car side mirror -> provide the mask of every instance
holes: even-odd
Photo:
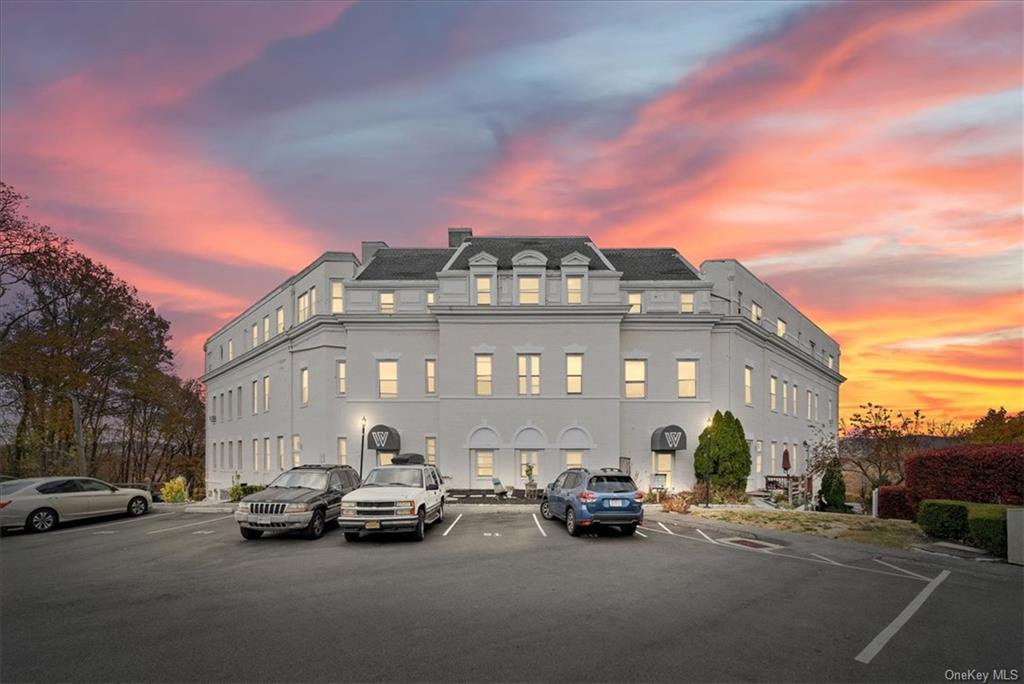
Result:
[[[435,483],[430,483],[426,486],[426,490],[438,490],[439,486]]]

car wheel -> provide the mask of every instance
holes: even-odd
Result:
[[[40,533],[51,531],[57,525],[58,519],[58,515],[53,509],[47,508],[42,508],[34,511],[28,516],[26,523],[26,528],[33,532]]]
[[[551,511],[549,503],[545,498],[540,505],[540,513],[542,517],[546,520],[550,520],[554,517]]]
[[[579,536],[579,529],[575,519],[575,515],[573,510],[571,507],[566,510],[565,519],[566,529],[571,536]]]
[[[133,516],[140,516],[147,512],[148,505],[145,499],[141,497],[135,497],[131,499],[128,505],[128,512]]]
[[[439,508],[437,517],[434,524],[439,524],[443,522],[444,516],[444,504],[442,500]]]
[[[355,542],[359,540],[360,536],[358,532],[344,532],[344,537],[347,542]]]
[[[263,536],[264,530],[257,530],[249,528],[240,527],[240,531],[243,538],[247,540],[255,540],[259,539]]]
[[[323,536],[325,525],[325,520],[323,511],[318,509],[319,510],[315,510],[309,524],[303,533],[303,536],[308,539],[318,539]]]
[[[413,539],[416,541],[422,541],[425,537],[425,511],[421,508],[418,513],[416,527],[412,535]]]
[[[637,527],[636,522],[631,524],[621,526],[621,529],[624,535],[631,536],[635,534]]]

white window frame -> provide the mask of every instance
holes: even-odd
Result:
[[[566,298],[566,304],[571,305],[582,305],[584,301],[585,276],[578,274],[570,274],[565,276]],[[571,282],[578,282],[579,286],[578,289],[571,287]]]
[[[479,480],[486,480],[490,481],[494,477],[495,467],[495,449],[473,449],[474,479]],[[482,472],[481,456],[486,456],[489,462],[486,468],[490,471],[487,473]]]
[[[643,313],[643,291],[629,291],[627,294],[627,303],[629,307],[627,311],[628,314],[639,314]]]
[[[745,405],[749,406],[753,406],[753,367],[745,364],[744,369],[744,397]]]
[[[777,319],[776,333],[778,337],[785,338],[787,331],[787,324],[785,320],[781,318]]]
[[[276,322],[276,334],[280,334],[284,332],[285,326],[284,307],[282,306],[277,308],[275,312]]]
[[[788,415],[789,411],[789,381],[785,379],[783,380],[782,389],[783,406],[782,411],[783,415]]]
[[[626,399],[647,399],[647,386],[646,382],[647,372],[647,359],[641,358],[631,358],[623,360],[623,397]],[[638,364],[642,372],[642,378],[639,380],[630,380],[628,370],[632,364]],[[630,386],[634,387],[639,386],[642,393],[638,396],[630,396]]]
[[[565,390],[568,395],[583,395],[584,353],[573,352],[565,354],[565,371],[566,383]],[[578,373],[570,373],[570,359],[578,359],[579,366]],[[578,386],[574,388],[573,380],[578,378]]]
[[[255,379],[251,381],[252,395],[252,415],[258,415],[259,411],[259,379]]]
[[[562,459],[566,469],[583,467],[586,454],[584,449],[563,449]],[[578,459],[574,456],[578,454]],[[570,457],[574,458],[570,462]]]
[[[488,275],[474,274],[473,278],[474,303],[481,306],[494,304],[494,276]],[[486,283],[486,288],[481,288],[481,283]]]
[[[697,398],[698,386],[698,370],[699,362],[695,359],[676,359],[677,373],[677,398],[692,399]],[[683,379],[681,371],[684,369],[684,363],[691,367],[693,371],[692,378]],[[683,393],[683,382],[692,383],[692,393]]]
[[[395,312],[395,291],[380,291],[378,297],[378,309],[379,313],[387,315],[393,315]]]
[[[308,406],[310,397],[309,375],[309,371],[308,367],[300,368],[300,406]]]
[[[260,441],[259,438],[252,438],[252,445],[253,467],[254,472],[259,472],[260,468],[259,457],[259,445]]]
[[[340,465],[348,465],[348,455],[347,436],[338,436],[336,444],[336,452],[337,463]]]
[[[516,283],[517,303],[521,305],[532,306],[536,306],[543,303],[543,292],[544,280],[541,275],[533,274],[520,274],[516,276]],[[523,290],[524,281],[536,281],[536,289]],[[528,295],[530,300],[535,297],[535,301],[530,301],[524,298],[524,292]]]
[[[424,443],[424,455],[426,463],[437,465],[437,437],[434,435],[426,435]]]
[[[751,316],[751,320],[755,323],[759,324],[763,318],[763,308],[757,303],[752,301],[750,310]]]
[[[426,358],[424,361],[425,394],[432,396],[437,395],[437,362],[436,358]]]
[[[302,454],[302,444],[301,435],[298,433],[293,433],[292,438],[292,466],[295,467],[300,466],[302,462],[301,458]]]
[[[272,465],[271,446],[271,441],[270,437],[264,437],[263,439],[265,471],[269,473],[271,470]]]
[[[263,341],[265,342],[270,339],[270,318],[269,314],[263,317]]]
[[[259,344],[259,324],[254,322],[251,326],[251,348],[256,348]]]
[[[285,449],[285,437],[282,435],[278,435],[277,440],[278,460],[279,470],[285,470],[285,460],[286,456]]]
[[[541,392],[541,354],[535,353],[519,353],[517,357],[517,388],[519,396],[539,396]]]
[[[680,292],[679,297],[679,313],[684,314],[691,314],[695,312],[695,293],[691,292]]]
[[[331,302],[331,314],[340,314],[344,313],[344,284],[342,280],[333,278],[330,282]]]
[[[264,413],[269,412],[270,408],[270,376],[266,374],[263,378],[263,409]]]
[[[296,304],[297,308],[297,322],[301,324],[308,320],[310,313],[308,291],[298,295]]]
[[[778,379],[776,375],[771,375],[769,383],[770,410],[774,412],[778,411],[777,402],[777,393]]]
[[[345,396],[347,391],[347,361],[344,359],[338,359],[335,364],[336,376],[336,388],[338,396]]]
[[[399,371],[397,359],[378,359],[377,364],[378,392],[378,398],[385,399],[394,399],[398,398],[398,385]],[[386,367],[390,367],[393,363],[394,371],[394,379],[389,378],[385,379],[382,374],[382,370]],[[394,383],[393,391],[389,390],[385,391],[385,383]]]
[[[487,353],[479,353],[474,355],[474,390],[476,396],[493,396],[493,354]],[[487,361],[487,374],[481,374],[481,361]]]

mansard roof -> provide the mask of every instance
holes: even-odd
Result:
[[[602,249],[601,251],[617,270],[622,273],[621,281],[695,280],[700,280],[700,275],[684,261],[676,249],[669,248],[625,248],[621,249]]]
[[[357,276],[356,280],[433,280],[452,256],[456,250],[452,248],[391,248],[385,247],[376,251],[366,266]]]
[[[484,251],[497,259],[497,269],[510,271],[513,267],[513,258],[522,251],[537,251],[547,258],[547,269],[557,269],[560,265],[561,259],[575,251],[590,259],[589,270],[609,270],[604,261],[592,246],[588,236],[573,236],[571,237],[469,237],[464,242],[464,247],[448,270],[468,270],[470,258]]]

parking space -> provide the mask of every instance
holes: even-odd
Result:
[[[2,579],[0,677],[6,681],[68,679],[106,681],[161,679],[171,666],[177,680],[598,679],[934,681],[948,668],[1018,667],[1021,659],[1021,572],[1008,566],[963,567],[824,540],[802,542],[711,527],[676,516],[652,514],[634,537],[609,527],[570,538],[561,522],[540,520],[533,506],[453,506],[420,544],[394,534],[349,543],[333,528],[317,541],[272,533],[257,541],[243,541],[231,516],[156,512],[137,519],[115,518],[71,526],[43,535],[8,534],[0,542]],[[47,658],[50,642],[61,644],[64,658]],[[282,615],[303,628],[280,630]],[[966,647],[964,629],[975,636]]]

